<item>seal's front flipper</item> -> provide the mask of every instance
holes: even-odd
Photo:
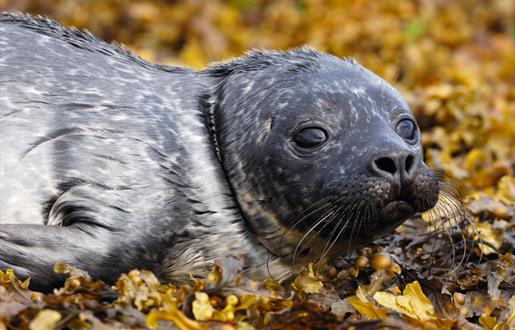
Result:
[[[64,279],[63,275],[53,272],[54,263],[62,262],[88,271],[93,276],[99,273],[108,250],[107,240],[101,240],[98,232],[104,229],[91,226],[74,226],[64,227],[58,226],[5,224],[0,226],[0,269],[5,270],[10,268],[14,270],[15,275],[21,279],[31,278],[31,289],[45,291],[49,291],[62,284]],[[117,267],[114,263],[112,269],[116,272]],[[103,273],[107,273],[104,268]]]

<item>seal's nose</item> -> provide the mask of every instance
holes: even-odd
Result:
[[[375,158],[372,163],[371,166],[372,171],[377,175],[390,178],[393,177],[397,177],[403,181],[410,178],[413,171],[415,157],[412,153],[408,152],[392,152],[390,154]]]

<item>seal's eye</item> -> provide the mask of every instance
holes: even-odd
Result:
[[[302,148],[312,148],[316,147],[320,145],[327,140],[327,133],[323,129],[315,127],[309,127],[301,130],[295,135],[294,140],[297,145]]]
[[[411,119],[404,119],[397,123],[396,130],[397,134],[403,138],[404,139],[411,142],[415,140],[416,136],[416,132],[417,132],[415,124]]]

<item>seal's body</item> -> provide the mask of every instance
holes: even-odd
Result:
[[[283,52],[254,52],[242,58],[209,67],[201,72],[150,64],[120,47],[102,42],[83,32],[64,28],[53,21],[17,14],[3,14],[0,18],[0,269],[13,268],[20,277],[31,277],[34,288],[47,289],[61,281],[52,271],[54,262],[64,262],[86,270],[96,277],[112,282],[120,273],[135,268],[148,268],[164,279],[186,279],[189,274],[203,275],[214,261],[230,254],[242,256],[247,274],[257,277],[265,276],[268,268],[277,277],[285,276],[294,257],[316,258],[330,250],[341,251],[350,242],[367,242],[392,230],[410,216],[433,206],[438,198],[438,182],[421,160],[419,133],[406,104],[391,86],[354,62],[306,49]],[[268,253],[273,255],[267,266]]]

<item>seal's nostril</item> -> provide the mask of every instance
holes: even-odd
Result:
[[[408,174],[409,173],[411,168],[412,168],[414,161],[414,157],[413,155],[409,155],[406,157],[405,164],[405,170]]]
[[[387,172],[394,175],[397,170],[394,160],[388,157],[383,157],[375,160],[375,164],[379,170],[380,169],[382,171]]]

